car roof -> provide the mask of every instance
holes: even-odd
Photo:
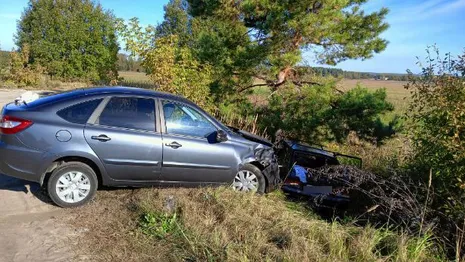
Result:
[[[89,97],[103,95],[122,95],[129,94],[135,96],[145,96],[164,99],[173,100],[186,103],[193,105],[193,103],[185,98],[180,96],[168,93],[157,91],[139,88],[131,87],[117,86],[115,87],[99,87],[78,89],[61,93],[55,94],[41,98],[28,104],[27,108],[28,107],[35,107],[53,103],[61,101],[69,100],[75,98]]]

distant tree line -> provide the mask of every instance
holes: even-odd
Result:
[[[345,71],[341,69],[334,68],[318,67],[311,67],[311,71],[315,74],[319,76],[332,76],[337,78],[341,77],[349,79],[366,79],[387,80],[404,81],[408,81],[408,74],[383,73],[363,72],[349,71]]]

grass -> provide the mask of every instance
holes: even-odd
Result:
[[[251,194],[239,194],[227,188],[205,188],[201,189],[148,189],[105,191],[98,192],[97,200],[86,206],[74,210],[70,216],[74,224],[85,232],[79,244],[80,251],[90,255],[94,260],[105,261],[435,261],[439,260],[429,237],[416,238],[382,229],[376,229],[370,226],[362,227],[320,220],[300,204],[290,204],[282,194],[278,193],[262,196]]]

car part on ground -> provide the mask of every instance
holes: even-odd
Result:
[[[344,204],[350,201],[349,193],[347,189],[339,184],[335,184],[330,174],[323,174],[317,170],[330,166],[341,166],[340,159],[342,157],[349,158],[357,166],[361,167],[362,163],[361,158],[342,154],[326,150],[322,147],[317,147],[309,145],[305,143],[289,140],[276,136],[280,138],[275,144],[275,149],[277,153],[281,170],[280,171],[281,177],[284,181],[282,186],[282,190],[287,193],[297,195],[309,197],[330,204]],[[344,179],[344,177],[339,177],[339,179]],[[345,178],[349,179],[348,174]]]

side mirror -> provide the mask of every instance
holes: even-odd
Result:
[[[222,130],[218,130],[216,133],[216,142],[223,142],[228,141],[228,137],[226,132]]]

